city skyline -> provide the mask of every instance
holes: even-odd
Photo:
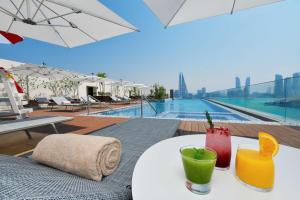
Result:
[[[224,15],[179,25],[165,29],[156,17],[142,1],[136,0],[129,1],[103,0],[101,2],[140,29],[141,32],[128,34],[76,48],[69,49],[26,38],[23,42],[16,45],[0,45],[1,58],[27,63],[40,64],[44,62],[49,65],[88,74],[100,72],[106,72],[108,76],[114,79],[132,80],[150,85],[157,83],[164,85],[168,89],[177,88],[177,77],[179,72],[183,72],[187,79],[186,83],[189,87],[189,91],[195,93],[201,86],[206,86],[207,91],[215,91],[232,87],[234,77],[239,76],[242,81],[250,75],[252,83],[259,83],[273,80],[276,73],[281,74],[285,77],[299,70],[300,62],[298,53],[300,49],[299,39],[300,27],[295,25],[300,17],[300,1],[294,0],[284,1],[274,4],[251,9],[230,15]],[[279,16],[278,13],[286,13]]]
[[[276,92],[283,91],[286,84],[288,88],[290,84],[289,92],[290,91],[294,91],[298,89],[300,94],[300,72],[295,72],[290,75],[286,77],[280,74],[275,74],[274,77],[276,77],[272,80],[266,81],[264,82],[251,84],[251,77],[246,77],[245,82],[245,84],[241,84],[241,80],[239,76],[234,77],[234,85],[231,85],[233,86],[228,88],[224,88],[221,90],[234,89],[244,89],[245,91],[246,96],[249,95],[250,91],[251,85],[256,85],[275,82],[274,83],[275,85],[274,92],[276,96]],[[196,92],[192,92],[189,94],[195,94],[193,95],[201,96],[202,94],[206,94],[206,87],[207,86],[203,85],[196,90]],[[277,95],[277,96],[281,96],[284,95],[280,92]],[[211,92],[215,92],[220,90],[216,90],[214,91],[208,91]],[[281,89],[276,89],[276,87],[283,88]],[[179,77],[181,76],[182,72],[181,71]],[[179,86],[180,84],[180,78],[179,79]],[[294,82],[291,80],[295,80]]]

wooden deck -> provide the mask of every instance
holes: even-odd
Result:
[[[76,111],[74,112],[59,110],[50,111],[49,109],[44,109],[42,110],[37,110],[31,113],[30,112],[30,117],[45,116],[62,116],[73,117],[73,120],[62,123],[56,124],[57,129],[61,133],[87,134],[100,129],[128,120],[129,119],[123,118],[115,118],[103,117],[105,118],[95,117],[81,116],[80,114],[86,113],[86,110]],[[38,128],[30,129],[32,139],[28,139],[26,135],[23,131],[16,132],[3,135],[0,135],[0,154],[14,155],[29,151],[33,149],[37,144],[40,141],[49,134],[53,134],[54,132],[53,128],[49,125],[50,126],[43,126]],[[106,108],[92,108],[91,112],[101,111]],[[122,107],[129,105],[110,105],[115,108]]]
[[[14,155],[31,150],[36,146],[38,142],[48,135],[55,133],[51,126],[42,126],[42,127],[31,129],[30,130],[33,139],[28,139],[25,133],[21,131],[3,135],[0,136],[0,154]],[[74,116],[74,120],[66,122],[57,124],[56,126],[59,132],[64,133],[87,134],[100,129],[128,120],[124,118],[109,118],[105,117],[105,118],[92,117],[78,116]]]
[[[216,126],[221,126],[226,127],[230,129],[232,135],[253,138],[257,138],[258,132],[263,131],[271,134],[278,139],[279,143],[285,145],[291,146],[296,148],[300,148],[300,129],[296,130],[300,127],[290,127],[279,125],[272,125],[254,124],[250,124],[228,123],[215,123]],[[182,121],[179,128],[178,132],[180,135],[205,133],[207,128],[209,128],[207,122],[191,121]]]
[[[57,128],[60,133],[66,133],[87,134],[100,129],[128,120],[127,118],[92,117],[86,116],[79,116],[86,111],[74,112],[65,112],[59,111],[51,112],[48,110],[38,110],[31,113],[31,116],[70,116],[74,117],[74,120],[63,123],[57,124]],[[257,137],[259,131],[264,131],[272,134],[278,139],[280,143],[293,147],[300,148],[300,127],[290,127],[275,125],[245,124],[229,123],[216,123],[217,126],[221,126],[228,127],[233,135],[255,138]],[[4,154],[13,155],[28,151],[33,149],[39,141],[49,134],[53,134],[53,130],[51,126],[45,126],[38,128],[32,129],[32,138],[30,141],[23,132],[17,132],[0,136],[0,154]],[[206,132],[208,125],[206,122],[188,121],[182,121],[178,130],[179,135],[192,134],[197,134]],[[93,109],[92,112],[100,109]]]

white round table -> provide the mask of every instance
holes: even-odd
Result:
[[[235,176],[235,157],[238,144],[257,144],[259,140],[232,136],[232,156],[230,169],[226,171],[214,170],[211,185],[211,192],[206,195],[198,195],[191,192],[185,187],[185,176],[179,151],[180,147],[188,145],[197,145],[204,146],[205,140],[205,135],[190,135],[188,136],[182,136],[169,139],[160,142],[154,145],[144,152],[136,164],[133,175],[132,184],[132,190],[133,200],[182,200],[186,199],[191,200],[199,200],[203,199],[216,200],[272,200],[295,199],[299,199],[300,185],[300,150],[295,148],[280,145],[279,152],[275,158],[275,184],[272,192],[259,192],[251,189],[242,184]]]

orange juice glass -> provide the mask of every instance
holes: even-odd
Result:
[[[237,152],[236,159],[236,176],[244,183],[248,186],[259,191],[271,191],[273,187],[274,183],[274,176],[275,172],[274,167],[274,162],[272,156],[266,156],[260,153],[258,145],[239,145]]]

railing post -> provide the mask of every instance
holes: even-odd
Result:
[[[87,96],[87,103],[86,101],[87,105],[87,113],[89,116],[90,112],[90,105],[89,101],[90,103],[89,96],[88,94]]]
[[[284,81],[284,110],[285,114],[284,112],[285,116],[284,119],[286,123],[287,117],[287,85],[289,80],[287,79],[289,78],[285,78]]]
[[[141,94],[141,118],[143,118],[143,96]]]

